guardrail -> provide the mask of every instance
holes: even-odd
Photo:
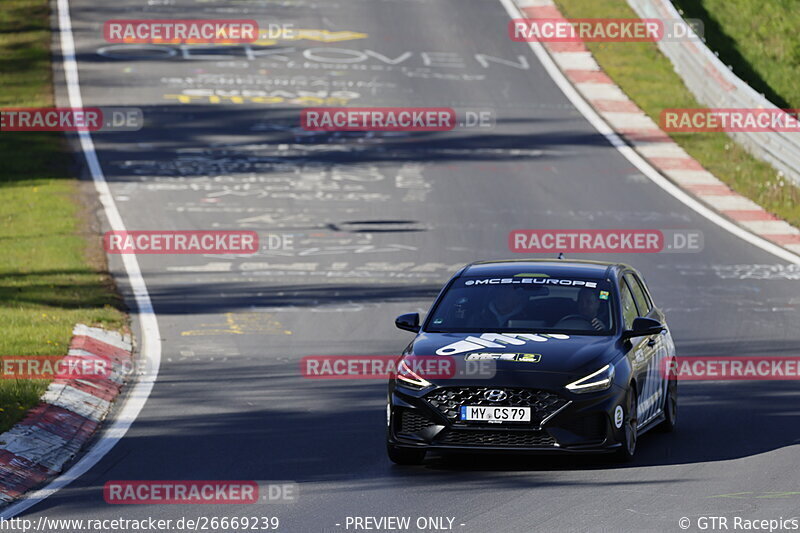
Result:
[[[657,43],[660,50],[668,57],[690,91],[700,103],[710,108],[779,109],[735,75],[704,43],[695,33],[689,24],[685,23],[690,38],[677,41],[662,40]],[[771,131],[767,132],[729,132],[728,135],[755,156],[767,162],[796,184],[800,186],[800,133]],[[669,0],[626,0],[641,18],[655,18],[674,21],[683,18]]]

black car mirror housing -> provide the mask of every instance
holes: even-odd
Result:
[[[641,317],[637,317],[633,322],[632,329],[623,331],[622,334],[622,339],[625,340],[636,337],[648,336],[658,334],[665,330],[665,328],[663,324],[657,320],[651,318]]]
[[[395,323],[396,327],[400,329],[417,333],[420,331],[420,318],[419,313],[408,313],[399,316],[395,319]]]

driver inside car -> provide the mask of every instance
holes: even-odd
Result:
[[[600,301],[596,290],[585,287],[579,291],[577,301],[577,313],[591,323],[592,327],[598,331],[606,330],[606,326],[603,321],[598,318],[598,313],[600,306]]]

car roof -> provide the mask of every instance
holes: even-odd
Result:
[[[524,273],[576,278],[595,279],[603,279],[614,276],[620,271],[625,269],[636,270],[626,264],[586,260],[544,259],[520,259],[516,260],[499,260],[474,262],[468,265],[460,272],[460,276],[511,276]]]

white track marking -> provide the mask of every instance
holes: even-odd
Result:
[[[111,425],[103,430],[100,436],[84,456],[68,470],[42,488],[30,493],[4,510],[0,517],[8,519],[35,505],[76,480],[100,461],[124,436],[146,403],[157,378],[161,357],[160,332],[148,291],[135,255],[122,254],[122,259],[136,303],[142,333],[141,354],[146,370],[130,391],[124,404]],[[58,22],[64,69],[70,106],[76,108],[83,108],[68,0],[58,0]],[[115,231],[127,231],[116,206],[97,157],[90,132],[78,132],[80,144],[111,229]]]
[[[541,43],[537,42],[527,42],[529,46],[549,75],[573,105],[599,133],[603,135],[625,158],[654,183],[693,210],[715,224],[743,240],[787,262],[800,265],[800,256],[745,230],[707,207],[664,177],[630,146],[626,144],[590,105],[586,102],[556,65]],[[512,0],[499,0],[512,19],[526,18]]]

